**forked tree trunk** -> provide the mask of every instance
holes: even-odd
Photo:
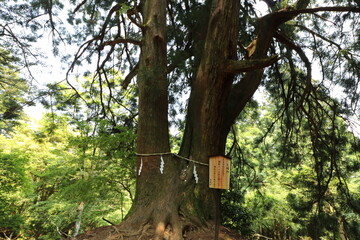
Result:
[[[174,157],[166,153],[170,152],[168,126],[168,85],[166,73],[167,60],[166,45],[166,0],[145,0],[140,3],[144,23],[142,44],[138,75],[139,95],[139,116],[137,138],[137,172],[136,197],[125,223],[134,227],[150,225],[154,228],[158,239],[163,239],[164,231],[169,231],[173,240],[181,240],[184,230],[194,227],[203,227],[213,223],[215,219],[215,202],[213,190],[208,188],[208,167],[195,163],[199,179],[199,183],[195,182],[193,172],[194,164]],[[228,66],[229,60],[235,61],[237,57],[237,43],[239,28],[238,22],[239,16],[240,1],[232,0],[219,0],[213,1],[202,55],[196,57],[201,59],[191,93],[186,122],[186,128],[181,149],[179,155],[207,164],[210,155],[224,154],[225,149],[226,137],[231,126],[245,105],[259,85],[263,70],[256,70],[245,75],[244,79],[237,85],[233,86],[234,75],[238,73],[238,69],[229,70]],[[275,24],[269,25],[260,30],[257,41],[262,45],[255,50],[254,56],[258,58],[265,57],[275,30]]]
[[[143,31],[144,36],[142,44],[138,77],[139,93],[139,115],[137,147],[137,152],[142,156],[138,156],[137,163],[138,171],[135,202],[129,214],[127,221],[135,225],[142,224],[151,224],[154,228],[159,239],[161,240],[166,229],[171,229],[172,239],[182,239],[183,230],[192,226],[204,227],[215,218],[215,208],[213,191],[208,187],[208,167],[203,165],[195,165],[198,170],[199,182],[195,183],[193,173],[194,165],[189,166],[188,162],[176,159],[171,155],[156,155],[156,153],[166,153],[170,151],[168,129],[167,113],[168,101],[166,70],[166,0],[148,0],[143,2],[141,7],[145,25]],[[206,37],[204,51],[193,87],[193,96],[188,115],[193,117],[188,120],[187,127],[192,129],[191,134],[184,137],[187,148],[182,150],[183,156],[207,164],[209,155],[224,154],[225,142],[221,132],[225,108],[232,83],[233,75],[223,71],[225,61],[229,59],[236,59],[236,53],[239,5],[239,1],[227,0],[214,4],[209,26],[211,30]]]

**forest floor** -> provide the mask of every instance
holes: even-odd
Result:
[[[148,231],[137,234],[134,233],[130,236],[120,231],[114,226],[105,226],[88,231],[83,234],[79,235],[75,238],[72,238],[72,240],[154,240],[155,238],[153,232],[150,228]],[[206,230],[202,229],[203,230],[194,230],[187,232],[183,237],[184,240],[210,240],[214,239],[214,230],[210,229]],[[219,236],[219,240],[246,240],[246,238],[240,236],[237,232],[221,226]],[[170,239],[165,235],[163,240]]]

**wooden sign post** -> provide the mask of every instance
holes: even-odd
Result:
[[[221,189],[230,189],[230,159],[224,156],[219,156],[211,156],[209,159],[209,188],[214,188],[214,194],[216,205],[215,213],[216,217],[215,222],[215,235],[214,240],[219,240],[219,231],[221,219],[221,212],[220,208],[221,204]]]
[[[209,186],[210,188],[223,189],[229,189],[230,187],[230,159],[224,156],[213,156],[209,158]]]

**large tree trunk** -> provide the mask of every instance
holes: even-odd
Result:
[[[168,84],[166,70],[167,65],[166,38],[166,12],[167,0],[147,0],[141,2],[141,9],[144,22],[143,31],[143,36],[140,59],[138,76],[139,94],[139,116],[137,138],[137,171],[136,194],[135,200],[126,220],[125,223],[132,228],[142,227],[146,229],[147,226],[152,227],[155,231],[157,239],[163,239],[166,231],[171,232],[172,239],[182,239],[182,227],[179,214],[179,207],[181,200],[180,180],[179,175],[180,171],[179,162],[173,159],[172,155],[166,154],[170,152],[169,140],[168,117]]]
[[[226,1],[214,1],[209,20],[208,29],[200,64],[192,88],[186,125],[187,130],[183,140],[183,145],[188,149],[181,149],[181,153],[197,161],[208,164],[209,155],[224,155],[225,139],[220,136],[228,134],[221,131],[224,120],[225,108],[233,80],[234,75],[224,72],[224,64],[229,59],[236,59],[236,50],[238,34],[239,2],[230,0]],[[199,172],[199,183],[189,191],[194,191],[198,194],[188,200],[197,202],[199,206],[203,206],[199,211],[202,221],[215,220],[215,204],[213,190],[208,188],[208,166],[197,165]]]
[[[167,0],[145,0],[140,2],[144,22],[142,43],[138,77],[139,93],[139,117],[137,137],[137,180],[135,201],[125,222],[129,226],[137,227],[142,226],[151,226],[155,231],[157,239],[163,239],[165,232],[170,232],[171,239],[180,240],[185,230],[195,227],[204,227],[213,224],[215,217],[215,201],[213,190],[208,187],[209,176],[208,161],[210,155],[224,155],[227,134],[234,121],[258,87],[263,73],[262,67],[251,66],[244,69],[253,69],[238,84],[233,85],[234,75],[243,69],[229,63],[237,62],[237,44],[239,28],[239,15],[240,1],[228,0],[221,0],[213,1],[210,13],[202,55],[197,57],[199,64],[195,79],[191,86],[192,90],[189,102],[188,112],[182,146],[179,154],[183,157],[198,161],[194,163],[176,157],[170,154],[168,122],[168,85],[166,73],[166,4]],[[257,42],[259,46],[255,50],[253,56],[258,59],[265,58],[278,22],[270,18],[261,20]],[[199,181],[195,182],[193,171],[196,166]]]
[[[138,171],[135,202],[129,214],[127,222],[136,225],[140,223],[144,225],[151,224],[154,228],[158,238],[162,240],[165,230],[170,229],[173,239],[181,239],[184,230],[194,226],[202,227],[213,221],[215,217],[215,204],[213,192],[208,186],[208,166],[199,164],[195,165],[167,154],[170,150],[169,145],[167,114],[167,104],[166,53],[166,0],[146,0],[141,7],[145,25],[143,30],[144,36],[142,43],[138,77],[139,93],[139,115],[137,149],[139,155],[137,161]],[[192,87],[192,91],[187,128],[192,130],[185,134],[183,141],[187,149],[182,149],[182,154],[186,157],[202,163],[207,164],[210,155],[224,154],[225,138],[226,133],[221,132],[225,114],[225,108],[232,84],[234,74],[223,71],[225,62],[230,59],[236,59],[236,54],[239,5],[238,1],[228,0],[214,1],[208,27],[211,31],[206,35],[204,50],[196,76]],[[195,183],[193,173],[194,166],[198,170],[199,182]],[[163,173],[160,168],[163,160]]]

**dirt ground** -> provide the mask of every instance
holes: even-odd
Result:
[[[88,231],[89,232],[79,235],[75,238],[72,238],[72,240],[153,240],[155,239],[150,228],[146,231],[140,231],[136,233],[127,233],[123,231],[117,229],[117,226],[107,226]],[[214,240],[214,229],[208,229],[206,230],[193,230],[185,233],[183,237],[184,240]],[[221,226],[219,236],[219,240],[247,240],[242,237],[236,232]],[[165,233],[164,240],[169,239]]]

